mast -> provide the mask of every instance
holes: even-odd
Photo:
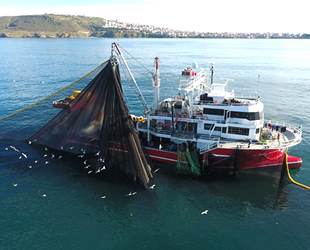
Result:
[[[211,63],[211,70],[210,68],[211,74],[211,84],[213,84],[213,79],[214,69],[213,71],[214,67],[214,63]]]
[[[159,59],[157,56],[155,59],[155,73],[153,74],[153,78],[154,94],[154,108],[155,110],[159,108],[158,106],[159,104],[159,89],[160,85],[159,70]]]
[[[118,52],[118,53],[120,56],[126,67],[128,72],[129,72],[131,78],[134,83],[134,85],[138,93],[138,94],[142,101],[143,105],[146,111],[147,109],[148,111],[148,106],[141,92],[133,75],[132,74],[132,73],[127,64],[127,63],[124,58],[119,48],[117,43],[115,42],[113,43],[112,44],[112,53],[113,51],[113,45],[114,45]]]

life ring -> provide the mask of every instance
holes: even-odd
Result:
[[[181,116],[182,118],[186,118],[187,116],[186,112],[185,114],[184,112]]]
[[[161,112],[158,113],[159,116],[163,116],[163,113]]]
[[[205,115],[203,115],[203,120],[207,120],[209,118]]]
[[[214,103],[216,106],[219,105],[219,101],[215,101]]]

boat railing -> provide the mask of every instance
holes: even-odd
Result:
[[[180,84],[179,88],[182,89],[186,89],[190,87],[194,83],[198,83],[198,81],[200,81],[206,77],[206,75],[204,71],[200,71],[202,72],[198,72],[196,76],[191,76],[189,79],[185,80],[180,80]]]
[[[274,140],[270,140],[269,139],[268,144],[272,146],[285,147],[290,147],[296,145],[301,142],[302,138],[302,126],[298,126],[290,124],[278,122],[279,121],[274,121],[268,120],[270,121],[265,121],[264,129],[269,129],[269,130],[274,133],[275,136]],[[278,140],[277,133],[279,133],[280,137]]]
[[[167,135],[171,135],[172,133],[172,131],[171,130],[167,130],[160,127],[149,127],[149,130],[152,132],[159,134]]]
[[[219,143],[219,138],[210,138],[206,140],[208,140],[208,141],[205,145],[200,148],[200,154],[202,154],[211,150],[218,147]],[[202,135],[199,139],[202,139],[204,138],[200,138],[202,137]]]

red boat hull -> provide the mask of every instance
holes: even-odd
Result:
[[[238,170],[255,169],[280,169],[282,168],[285,155],[281,149],[272,149],[252,150],[238,150],[236,158],[236,167]],[[150,158],[155,161],[171,164],[176,164],[178,157],[178,153],[174,152],[146,147],[147,152]],[[214,164],[214,168],[223,170],[227,170],[231,169],[231,165],[226,165],[225,160],[232,156],[236,150],[234,149],[228,149],[218,148],[206,153],[208,154],[212,154],[213,158],[217,158],[217,163]],[[302,160],[297,157],[288,155],[288,164],[290,169],[296,169],[300,168],[302,164]]]

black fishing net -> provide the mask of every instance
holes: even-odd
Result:
[[[118,64],[113,65],[110,60],[94,79],[59,113],[48,123],[41,129],[30,137],[29,141],[50,147],[50,148],[75,154],[92,156],[98,158],[93,170],[97,173],[103,170],[117,169],[132,177],[135,182],[138,178],[146,188],[151,176],[151,170],[146,159],[137,133],[123,97],[122,88],[120,82],[120,78]]]

